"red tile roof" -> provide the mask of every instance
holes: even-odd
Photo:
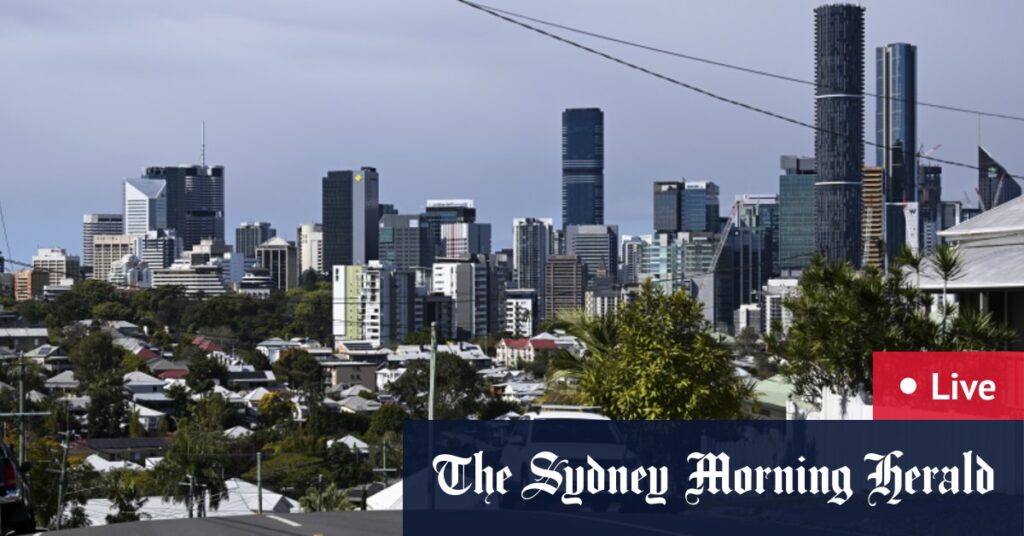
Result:
[[[534,350],[553,350],[558,348],[554,340],[548,339],[531,339],[529,342]]]
[[[517,349],[525,349],[529,341],[528,339],[508,339],[504,338],[498,343],[504,345],[507,347]]]
[[[158,375],[159,378],[164,379],[182,379],[188,376],[188,370],[180,369],[176,370],[168,370],[163,372]]]

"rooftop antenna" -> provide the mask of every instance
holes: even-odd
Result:
[[[201,164],[204,168],[206,165],[206,147],[205,124],[205,120],[202,120],[201,125]]]

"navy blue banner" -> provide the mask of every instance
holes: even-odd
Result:
[[[759,534],[999,534],[1024,535],[1024,423],[1017,421],[783,421],[679,422],[665,421],[527,420],[521,421],[406,421],[404,439],[404,532],[410,536],[468,534],[545,536],[584,532],[590,536],[634,534],[732,534],[750,530]]]

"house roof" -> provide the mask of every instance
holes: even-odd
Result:
[[[985,237],[1012,234],[1024,233],[1024,197],[1018,197],[995,207],[946,230],[939,232],[940,236],[954,240],[966,240]]]
[[[47,357],[59,355],[60,349],[58,346],[44,344],[25,353],[25,357],[33,358],[34,357]]]
[[[504,338],[499,341],[499,344],[503,345],[509,348],[520,349],[525,349],[529,343],[529,339],[518,339]]]
[[[167,380],[172,379],[182,379],[188,376],[188,369],[175,369],[173,370],[168,370],[161,372],[158,376],[159,378]]]
[[[134,371],[124,375],[123,380],[125,384],[134,385],[157,385],[164,386],[165,381],[139,371]]]
[[[235,439],[248,436],[254,433],[249,429],[243,426],[239,425],[228,429],[223,432],[224,436],[228,438]]]
[[[339,444],[343,445],[354,451],[365,453],[369,451],[369,444],[350,434],[336,440],[328,440],[327,445],[328,450],[334,446],[334,445]]]
[[[45,338],[49,337],[47,328],[35,328],[29,327],[27,328],[22,327],[18,328],[0,328],[0,338],[36,338],[40,337]]]
[[[948,289],[952,291],[978,289],[1003,289],[1024,287],[1024,274],[1020,271],[1024,263],[1024,244],[1012,245],[1006,244],[1000,245],[964,244],[957,248],[960,254],[962,270],[960,276],[948,282]],[[923,269],[920,278],[920,288],[935,291],[943,290],[943,280],[930,269]],[[907,276],[910,282],[916,281],[916,275],[911,274]]]
[[[45,385],[49,387],[54,386],[64,386],[64,385],[77,387],[79,383],[75,378],[72,370],[66,370],[46,380]]]
[[[380,402],[363,398],[359,396],[351,396],[341,400],[340,405],[345,409],[355,412],[371,412],[379,410],[381,406]]]

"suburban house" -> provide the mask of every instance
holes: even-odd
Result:
[[[5,327],[0,329],[0,347],[5,347],[15,351],[28,351],[38,347],[48,342],[48,330],[44,327]]]
[[[326,374],[325,380],[330,387],[339,386],[349,387],[359,385],[371,390],[376,389],[376,376],[377,364],[369,362],[341,360],[321,361],[321,366]]]
[[[956,244],[961,256],[963,269],[961,275],[947,283],[948,292],[952,294],[961,308],[969,308],[992,314],[993,320],[1009,324],[1018,334],[1014,350],[1024,349],[1024,261],[1024,197],[1018,197],[984,212],[966,221],[939,233],[944,240]],[[944,282],[934,271],[926,268],[920,275],[920,288],[928,292],[938,294],[942,292]],[[913,274],[908,277],[912,280],[917,276]]]
[[[70,370],[66,370],[50,378],[44,383],[44,387],[51,392],[69,392],[77,390],[79,386],[79,382],[75,379],[73,371]]]

